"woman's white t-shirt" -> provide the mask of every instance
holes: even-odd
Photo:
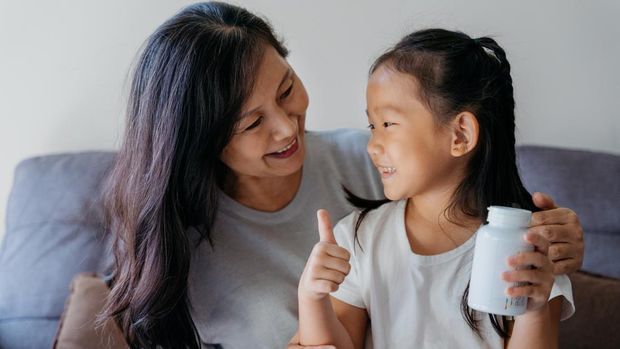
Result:
[[[503,348],[503,339],[493,330],[488,314],[477,312],[482,339],[467,325],[461,313],[461,300],[469,281],[474,251],[475,234],[465,243],[450,251],[436,255],[428,256],[418,255],[412,252],[407,238],[404,220],[406,200],[387,203],[368,213],[355,236],[355,227],[359,213],[353,213],[338,223],[334,230],[337,243],[351,252],[351,271],[339,288],[332,296],[351,305],[366,309],[370,318],[374,348],[404,348],[416,346],[422,348]],[[561,320],[567,319],[575,312],[570,281],[566,275],[557,276],[549,299],[564,296]]]

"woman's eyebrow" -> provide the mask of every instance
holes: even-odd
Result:
[[[292,68],[288,68],[288,69],[285,73],[278,86],[279,87],[283,85],[286,80],[292,76],[293,72]],[[259,109],[260,109],[260,105],[259,107],[253,108],[253,109],[246,112],[242,113],[239,119],[242,119],[254,113]]]
[[[279,86],[283,86],[281,85],[285,83],[284,82],[292,76],[293,72],[292,68],[288,68],[288,69],[285,73],[279,85]]]
[[[243,113],[240,115],[239,120],[243,119],[251,115],[257,111],[259,108],[260,110],[260,106],[253,109]]]

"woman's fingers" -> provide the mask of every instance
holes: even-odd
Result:
[[[530,226],[546,225],[561,224],[579,224],[579,219],[575,212],[570,209],[566,208],[555,208],[536,212],[535,211],[532,215]]]
[[[581,261],[576,259],[572,258],[568,259],[556,261],[553,262],[553,271],[554,275],[561,275],[566,274],[575,270],[577,270],[582,267],[581,266],[582,262]]]
[[[532,195],[532,200],[536,206],[542,210],[546,210],[553,209],[557,208],[553,199],[550,195],[540,192],[534,192]]]
[[[576,240],[579,238],[576,233],[574,228],[572,226],[557,224],[552,224],[550,225],[543,225],[533,226],[528,229],[528,233],[534,233],[542,236],[546,238],[550,243],[563,242],[571,242]]]
[[[546,238],[550,243],[549,252],[548,254],[550,259],[554,264],[554,275],[564,274],[578,270],[581,266],[583,261],[584,242],[583,239],[583,231],[579,223],[573,224],[554,224],[533,226],[528,229],[528,233],[540,235]]]
[[[569,243],[556,243],[549,246],[548,255],[552,261],[570,259],[576,254],[579,247]]]

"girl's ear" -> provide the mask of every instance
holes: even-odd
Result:
[[[461,157],[467,155],[476,147],[479,136],[479,124],[477,119],[473,113],[465,111],[458,114],[451,122],[452,135],[451,146],[451,155],[455,157]]]

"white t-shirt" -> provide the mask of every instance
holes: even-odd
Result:
[[[371,323],[372,336],[375,348],[405,348],[415,346],[422,348],[503,348],[503,339],[493,330],[488,314],[477,312],[482,339],[478,337],[467,324],[461,314],[461,299],[469,280],[473,258],[475,234],[467,241],[451,251],[431,256],[417,255],[411,251],[405,228],[405,214],[406,200],[388,203],[368,213],[358,231],[356,242],[354,229],[359,213],[353,213],[338,223],[334,230],[337,243],[351,252],[351,271],[339,288],[332,296],[344,302],[367,310]],[[570,281],[566,275],[557,277],[550,297],[565,296],[561,319],[566,319],[575,312]]]

